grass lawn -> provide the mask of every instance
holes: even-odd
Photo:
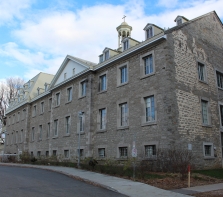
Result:
[[[197,173],[212,177],[219,179],[223,179],[223,168],[221,169],[217,169],[203,170],[199,170],[194,171],[192,172]]]

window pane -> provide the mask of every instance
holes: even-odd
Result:
[[[205,81],[205,69],[204,64],[203,64],[199,62],[198,63],[198,68],[199,80]]]
[[[144,58],[144,63],[145,75],[152,73],[153,73],[153,59],[152,55],[150,55]]]
[[[145,99],[146,105],[146,122],[154,121],[155,119],[155,109],[154,96],[150,96],[152,97],[149,97]]]
[[[121,83],[123,83],[127,82],[127,66],[123,66],[125,67],[120,68],[121,76]]]
[[[207,112],[208,108],[208,102],[203,100],[201,101],[202,107],[202,118],[203,124],[208,124],[208,110]]]
[[[128,107],[127,103],[122,104],[120,105],[121,115],[121,126],[127,126],[128,124]]]

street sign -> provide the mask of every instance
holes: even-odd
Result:
[[[132,149],[132,157],[137,157],[137,150],[134,146]]]

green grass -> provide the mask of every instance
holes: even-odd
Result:
[[[193,171],[193,172],[201,174],[215,178],[219,179],[223,179],[223,168],[221,169],[217,169],[203,170],[199,170]]]

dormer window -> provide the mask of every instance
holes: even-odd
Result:
[[[104,57],[105,60],[109,59],[109,51],[106,51],[104,55],[105,59]]]
[[[44,87],[45,85],[45,93],[47,90],[48,84],[45,83]]]
[[[123,50],[127,50],[129,47],[129,41],[127,40],[126,39],[123,43]]]
[[[151,25],[146,31],[146,38],[148,39],[152,37],[153,37],[153,30]]]
[[[64,80],[68,79],[67,78],[67,73],[64,73]]]
[[[103,62],[103,55],[100,55],[99,58],[99,63]]]
[[[177,21],[177,25],[181,25],[182,23],[182,19],[180,17]]]
[[[40,89],[38,87],[37,92],[38,96],[40,93]]]

